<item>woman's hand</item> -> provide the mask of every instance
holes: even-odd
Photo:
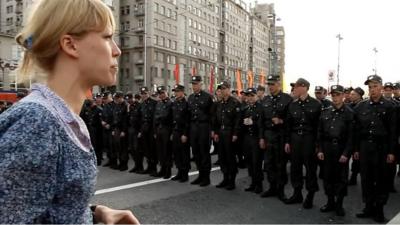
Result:
[[[96,208],[94,215],[96,220],[100,223],[109,224],[140,224],[140,223],[130,210],[118,210],[112,209],[108,207],[100,205],[99,204]]]

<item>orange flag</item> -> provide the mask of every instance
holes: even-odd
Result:
[[[180,78],[179,75],[180,77],[179,70],[179,64],[176,64],[175,66],[174,73],[176,84],[179,84],[180,79],[178,78]]]
[[[254,84],[254,80],[253,73],[250,69],[247,74],[248,85],[249,89],[251,86],[252,88]]]
[[[239,70],[237,70],[236,75],[237,90],[239,94],[243,89],[242,84],[241,74]]]
[[[264,86],[265,84],[265,74],[263,70],[261,71],[260,80],[260,85]]]

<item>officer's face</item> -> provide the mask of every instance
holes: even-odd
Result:
[[[350,101],[352,102],[356,102],[360,100],[361,98],[361,97],[357,92],[353,91],[351,91],[350,96]]]
[[[257,95],[259,98],[263,98],[263,97],[265,93],[265,91],[259,90],[257,91]]]
[[[299,97],[300,96],[306,94],[308,91],[307,87],[300,85],[295,85],[294,90],[294,95]]]
[[[216,95],[217,99],[221,99],[222,97],[221,89],[217,89],[216,91]]]
[[[165,91],[161,91],[160,93],[159,91],[159,97],[162,101],[163,100],[167,98],[167,95]]]
[[[149,93],[147,92],[142,92],[141,94],[141,98],[143,101],[149,98]]]
[[[200,92],[201,88],[201,83],[199,82],[195,83],[192,83],[192,88],[194,93],[196,93]]]
[[[275,93],[279,92],[280,88],[280,84],[277,82],[270,82],[267,84],[269,89],[272,94],[277,94]]]
[[[400,89],[395,89],[393,92],[394,96],[396,96],[396,97],[400,96]]]
[[[173,92],[175,93],[175,95],[176,98],[180,98],[184,97],[184,92],[182,91],[177,91]]]
[[[123,97],[117,97],[116,96],[115,101],[117,104],[121,104],[123,101],[124,103],[124,101]]]
[[[96,98],[96,105],[101,105],[102,103],[102,98]]]
[[[373,98],[377,98],[381,97],[383,88],[382,86],[383,85],[378,82],[374,81],[370,81],[368,84],[369,92],[370,97]]]
[[[325,96],[324,96],[323,92],[315,92],[315,94],[316,98],[320,100],[324,99]]]
[[[342,93],[333,93],[331,95],[332,97],[332,101],[333,105],[338,106],[342,105],[344,98],[344,94]]]
[[[230,89],[225,87],[221,87],[221,91],[222,97],[226,97],[230,96],[231,91],[230,90]]]
[[[246,101],[250,104],[255,104],[257,100],[257,95],[253,94],[248,94],[250,95],[246,95]]]
[[[391,98],[392,96],[393,90],[390,88],[384,88],[384,97],[387,98]]]

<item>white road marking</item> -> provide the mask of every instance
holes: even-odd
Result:
[[[141,182],[134,183],[110,188],[98,190],[95,193],[95,195],[98,195],[107,193],[114,192],[122,190],[134,188],[157,183],[169,181],[171,180],[169,179],[158,178],[158,179],[149,180]],[[189,176],[191,176],[199,174],[199,171],[194,171],[189,173]],[[211,169],[211,171],[215,171],[220,170],[220,167],[215,167]]]

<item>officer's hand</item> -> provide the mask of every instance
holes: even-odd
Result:
[[[113,137],[115,134],[115,132],[113,130],[111,134],[112,134]]]
[[[324,160],[324,154],[321,152],[320,151],[317,155],[318,159],[322,161]]]
[[[211,138],[214,138],[215,132],[213,131],[211,131]]]
[[[347,157],[343,155],[342,155],[339,160],[340,163],[346,163],[348,161],[348,157]]]
[[[110,129],[110,125],[108,124],[106,124],[105,127],[106,129]]]
[[[102,126],[104,127],[106,124],[106,123],[107,122],[101,121]]]
[[[157,136],[155,133],[153,136],[156,140]]]
[[[273,119],[272,117],[272,122],[276,125],[280,124],[282,120],[276,117],[274,117]]]
[[[219,142],[219,135],[218,134],[214,134],[214,142]]]
[[[139,132],[137,136],[139,138],[143,137],[142,136],[142,133]]]
[[[395,156],[392,154],[388,154],[387,157],[387,163],[393,163],[395,160]]]
[[[232,138],[232,142],[236,142],[238,138],[238,136],[234,135]]]
[[[359,160],[359,152],[354,152],[353,157],[354,160]]]
[[[125,133],[123,132],[121,132],[120,135],[120,137],[125,137]]]
[[[186,143],[188,139],[187,136],[183,135],[181,137],[181,141],[182,143]]]
[[[94,214],[96,220],[101,223],[106,224],[140,224],[140,223],[136,217],[134,216],[130,210],[117,210],[106,207],[107,206],[98,205]]]
[[[291,152],[290,144],[286,143],[285,146],[285,152],[288,154],[292,153]]]
[[[173,141],[173,135],[171,133],[170,137],[170,141]]]
[[[259,145],[261,149],[266,149],[266,144],[264,139],[260,139],[259,141]]]

